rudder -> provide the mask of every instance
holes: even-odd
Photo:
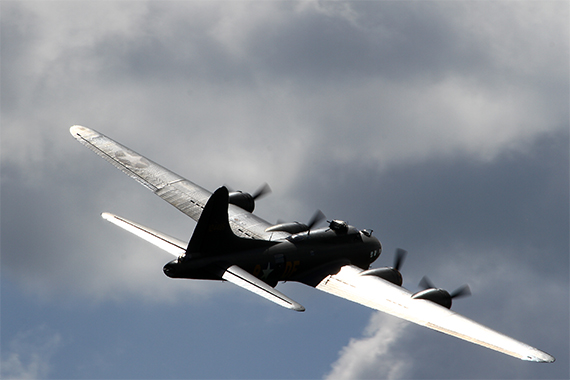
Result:
[[[228,213],[229,201],[229,193],[227,187],[223,186],[215,191],[208,200],[203,210],[186,251],[187,258],[195,258],[203,256],[211,256],[234,252],[264,248],[274,245],[276,243],[263,240],[255,240],[247,238],[242,238],[234,234],[230,226]]]

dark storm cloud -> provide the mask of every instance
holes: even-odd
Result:
[[[352,13],[335,12],[334,5],[323,3],[322,8],[301,14],[293,23],[284,23],[268,29],[265,24],[259,26],[259,33],[254,32],[247,50],[259,67],[267,70],[269,76],[287,77],[309,82],[333,80],[339,84],[345,81],[379,76],[399,81],[408,81],[419,75],[437,77],[449,72],[450,67],[456,67],[466,62],[473,64],[480,57],[475,46],[467,49],[464,40],[452,32],[456,27],[435,7],[423,4],[387,2],[374,6],[364,3],[351,3]]]
[[[436,158],[415,163],[395,165],[383,172],[374,161],[363,160],[344,162],[331,160],[326,155],[306,166],[304,176],[296,190],[299,194],[305,194],[308,203],[318,204],[324,210],[331,208],[335,215],[345,215],[349,218],[359,216],[363,223],[375,225],[381,235],[385,235],[395,244],[408,244],[417,249],[434,248],[449,248],[459,244],[468,247],[469,251],[508,248],[512,255],[527,254],[526,260],[540,271],[554,271],[559,277],[566,273],[568,224],[568,131],[563,129],[558,132],[541,136],[522,151],[505,151],[489,163],[460,155],[446,159]]]
[[[284,341],[280,352],[299,368],[286,361],[275,364],[273,351],[262,344],[254,356],[263,362],[260,372],[240,367],[237,373],[262,377],[314,377],[326,372],[342,344],[349,344],[339,363],[371,376],[380,374],[373,359],[408,363],[405,371],[382,366],[382,374],[412,377],[527,377],[566,376],[568,351],[568,4],[559,2],[213,2],[2,2],[2,278],[11,297],[3,297],[3,321],[21,319],[17,313],[39,299],[50,308],[58,331],[69,331],[59,314],[65,307],[72,318],[85,316],[93,299],[100,301],[96,316],[77,323],[107,323],[119,341],[122,329],[145,339],[130,317],[108,318],[108,300],[146,304],[156,312],[146,326],[162,326],[165,318],[177,328],[207,302],[202,295],[214,294],[199,322],[186,327],[196,355],[179,355],[169,370],[173,377],[188,376],[187,368],[206,377],[207,354],[214,351],[234,364],[251,363],[249,353],[221,336],[211,315],[229,336],[233,326],[244,325],[240,341]],[[242,320],[228,309],[246,310],[247,296],[210,283],[168,281],[160,271],[168,257],[100,220],[101,211],[112,211],[187,240],[194,226],[187,219],[76,143],[66,129],[77,122],[96,129],[211,190],[225,183],[250,192],[267,180],[275,192],[258,204],[259,215],[274,222],[277,218],[306,221],[318,207],[330,218],[342,218],[361,228],[373,228],[386,248],[377,265],[391,265],[395,246],[411,251],[404,267],[405,285],[412,290],[425,273],[438,285],[450,289],[469,281],[475,296],[458,304],[458,311],[552,353],[559,361],[552,367],[505,366],[504,357],[415,327],[406,327],[394,334],[382,328],[383,318],[373,317],[362,341],[358,335],[369,312],[307,289],[287,288],[293,298],[310,298],[316,312],[302,320],[276,313],[257,316],[258,304]],[[102,348],[117,339],[92,344],[110,366],[92,375],[133,377],[132,363],[141,360],[139,348],[149,344],[129,337],[131,360],[119,361]],[[172,351],[150,352],[149,370],[171,361]],[[385,337],[393,339],[384,354],[358,357],[358,347],[381,348]],[[85,373],[76,369],[92,357],[90,350],[75,368],[58,362],[55,368],[69,368],[70,378]],[[156,347],[170,347],[180,334],[171,328]],[[31,297],[5,306],[4,300],[20,299],[20,287]],[[68,334],[91,338],[89,331],[71,328]],[[487,369],[469,361],[483,354]],[[15,335],[3,325],[3,343]],[[176,352],[186,353],[187,342],[178,344]],[[73,308],[59,303],[72,295]],[[216,364],[219,377],[227,376],[223,366]],[[163,314],[158,309],[169,303],[175,305]],[[256,329],[265,317],[265,330]],[[298,350],[300,340],[307,351]]]

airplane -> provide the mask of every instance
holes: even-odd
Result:
[[[394,266],[370,269],[370,265],[380,256],[382,249],[380,241],[367,229],[359,230],[343,221],[334,219],[324,228],[314,228],[325,216],[318,211],[308,224],[296,222],[272,224],[253,214],[256,199],[270,191],[266,185],[252,195],[241,191],[230,191],[224,185],[212,193],[92,129],[77,125],[70,127],[70,134],[82,144],[197,222],[189,243],[113,214],[104,212],[102,218],[172,254],[175,258],[162,267],[164,274],[171,278],[177,278],[227,281],[252,292],[288,309],[304,312],[305,307],[274,288],[279,281],[296,281],[323,291],[432,329],[526,361],[550,363],[556,359],[545,352],[486,327],[451,310],[452,299],[469,294],[469,290],[466,286],[452,293],[435,287],[427,278],[422,280],[424,290],[413,293],[403,287],[400,268],[407,251],[397,249]]]

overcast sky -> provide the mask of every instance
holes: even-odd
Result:
[[[427,378],[528,379],[569,377],[569,9],[568,1],[278,2],[1,1],[1,378]],[[169,279],[161,272],[170,255],[100,219],[101,212],[111,211],[187,241],[196,223],[78,144],[67,132],[76,123],[95,129],[212,191],[221,185],[252,192],[267,181],[274,193],[258,202],[256,213],[267,220],[309,220],[316,209],[361,228],[373,229],[385,248],[375,267],[391,265],[396,247],[410,251],[403,268],[404,286],[414,292],[422,275],[449,291],[468,282],[474,295],[453,304],[456,311],[557,357],[555,364],[527,363],[399,320],[296,283],[279,284],[277,288],[306,307],[306,313],[293,313],[227,283]]]

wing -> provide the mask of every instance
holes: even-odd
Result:
[[[70,132],[78,141],[109,162],[123,172],[196,221],[198,220],[207,201],[211,195],[209,191],[148,159],[98,132],[85,127],[76,125],[70,128]],[[260,218],[234,205],[229,205],[229,212],[230,225],[235,234],[242,237],[267,240],[284,238],[290,234],[282,232],[268,232],[264,231],[272,225]]]
[[[261,296],[286,308],[298,311],[305,311],[304,307],[267,284],[244,270],[238,266],[234,265],[226,269],[222,276],[223,279]],[[185,253],[187,244],[177,239],[119,216],[108,213],[103,213],[102,217],[106,220],[174,255],[177,257]]]
[[[104,212],[101,216],[106,220],[127,231],[168,252],[177,257],[185,254],[188,243],[187,243],[165,234],[116,215]]]
[[[411,298],[411,292],[373,275],[361,275],[362,269],[347,264],[336,274],[327,276],[315,288],[415,323],[509,355],[524,360],[538,362],[551,362],[555,360],[552,356],[537,349],[486,327],[444,307],[427,300]]]
[[[233,265],[226,269],[226,270],[222,276],[223,279],[261,296],[286,308],[298,311],[303,311],[306,309],[301,305],[252,275],[236,265]]]

